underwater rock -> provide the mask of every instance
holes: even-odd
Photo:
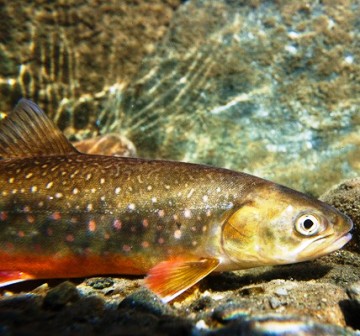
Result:
[[[317,323],[308,318],[303,318],[296,316],[266,315],[254,316],[239,319],[234,321],[225,327],[219,329],[205,334],[207,336],[221,336],[243,335],[252,336],[264,336],[268,335],[277,336],[295,336],[299,335],[308,336],[353,336],[357,335],[355,332],[331,325]]]
[[[73,143],[77,150],[83,153],[92,154],[106,155],[121,156],[132,157],[136,156],[136,151],[135,147],[132,142],[120,135],[116,134],[105,134],[107,135],[100,136],[93,138],[80,141]]]
[[[12,108],[20,97],[26,97],[35,100],[63,129],[70,125],[77,129],[88,128],[95,132],[95,122],[108,97],[119,91],[136,73],[143,57],[154,50],[156,42],[164,36],[175,9],[181,4],[181,0],[125,1],[108,0],[99,2],[94,0],[49,2],[40,0],[27,2],[16,0],[0,2],[0,111],[6,112]]]
[[[353,177],[360,166],[360,122],[358,110],[360,85],[358,79],[360,68],[356,60],[360,58],[360,50],[355,45],[359,32],[358,18],[360,4],[355,2],[263,1],[216,1],[192,0],[181,6],[175,14],[167,35],[150,56],[146,57],[137,76],[124,91],[122,109],[111,130],[116,126],[134,143],[140,156],[158,157],[205,163],[252,173],[318,196],[336,182],[346,177]]]
[[[74,284],[68,281],[66,281],[49,290],[44,299],[44,308],[49,309],[58,309],[70,303],[77,302],[80,298],[79,292]]]
[[[169,308],[170,307],[163,303],[161,301],[155,294],[144,288],[129,295],[119,304],[118,309],[121,310],[127,309],[130,310],[135,310],[150,313],[153,315],[158,316],[164,315],[171,312]]]
[[[352,179],[346,180],[335,186],[323,194],[320,199],[332,205],[347,215],[351,218],[354,224],[354,228],[353,237],[351,241],[345,246],[346,249],[360,253],[360,178],[356,178]]]

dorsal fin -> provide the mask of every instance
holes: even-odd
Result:
[[[0,157],[5,158],[11,158],[30,157],[56,155],[74,154],[78,152],[70,143],[64,135],[36,104],[29,100],[21,99],[14,109],[0,124]]]

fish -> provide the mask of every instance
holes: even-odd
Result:
[[[30,279],[75,278],[111,274],[145,275],[144,284],[165,302],[169,302],[211,273],[237,270],[269,265],[289,264],[317,258],[343,247],[351,238],[352,221],[333,207],[302,193],[264,179],[244,173],[205,165],[173,161],[85,154],[76,150],[64,135],[35,103],[22,98],[0,126],[0,287]]]

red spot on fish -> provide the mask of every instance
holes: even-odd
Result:
[[[96,229],[96,224],[95,220],[90,220],[88,224],[88,229],[90,232],[94,232]]]
[[[61,218],[61,213],[57,211],[55,212],[50,216],[52,218],[50,219],[56,220],[60,220]]]
[[[144,248],[148,248],[150,246],[149,242],[145,241],[144,240],[141,244],[142,247]]]
[[[4,211],[1,211],[0,214],[0,220],[3,221],[7,220],[8,216],[8,212]]]
[[[115,230],[120,230],[122,227],[122,223],[119,219],[115,219],[113,223],[113,226]]]
[[[161,237],[158,239],[158,243],[160,244],[163,244],[165,240]]]
[[[28,223],[33,224],[35,221],[35,217],[31,215],[28,215],[26,218]]]
[[[126,252],[130,252],[131,250],[131,246],[127,245],[123,245],[123,251]]]
[[[67,242],[73,242],[75,240],[74,235],[70,234],[68,234],[65,239],[66,239]]]
[[[25,236],[25,235],[24,231],[19,231],[18,233],[18,237],[22,237],[21,238]]]
[[[110,234],[106,233],[104,235],[104,239],[107,240],[111,239],[110,238]]]
[[[147,219],[143,219],[142,224],[144,228],[147,228],[149,225],[149,223]]]

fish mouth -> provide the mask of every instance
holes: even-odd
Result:
[[[322,249],[321,248],[318,252],[320,256],[325,255],[330,253],[341,248],[351,240],[352,236],[353,235],[349,232],[339,237],[329,244]],[[327,238],[328,237],[323,237],[322,240]]]

